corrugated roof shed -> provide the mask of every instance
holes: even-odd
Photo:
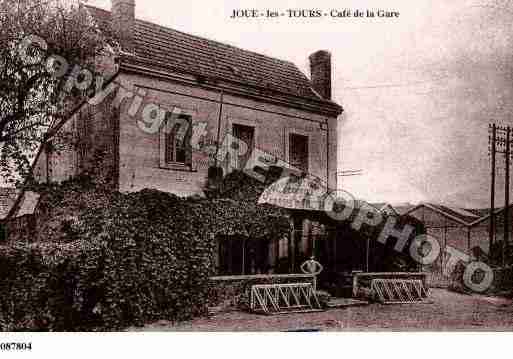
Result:
[[[451,207],[443,205],[434,204],[430,204],[430,205],[438,208],[442,211],[450,215],[468,223],[470,223],[480,218],[479,217],[479,216],[469,211],[467,211],[463,209],[455,207]]]

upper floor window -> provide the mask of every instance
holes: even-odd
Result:
[[[238,149],[233,149],[235,159],[234,162],[234,167],[238,169],[242,169],[244,167],[254,148],[255,128],[251,126],[242,125],[238,124],[233,124],[232,131],[233,136],[247,145],[247,151],[245,155],[239,157],[238,153]]]
[[[170,112],[166,115],[166,122],[161,131],[161,166],[165,168],[182,167],[189,167],[192,163],[192,150],[191,146],[192,124],[192,116],[188,114],[174,114]]]
[[[289,133],[289,164],[296,168],[300,169],[305,172],[308,172],[309,168],[309,152],[308,137],[306,136],[293,133]]]

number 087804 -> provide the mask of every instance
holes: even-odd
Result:
[[[32,350],[32,344],[30,343],[17,343],[14,342],[10,343],[0,343],[0,351],[28,351]]]

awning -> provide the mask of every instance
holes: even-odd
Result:
[[[322,185],[322,181],[318,178],[304,177],[296,177],[292,176],[278,180],[264,190],[259,199],[257,204],[268,204],[287,209],[315,211],[324,211],[325,205],[325,201],[328,195],[327,188]]]

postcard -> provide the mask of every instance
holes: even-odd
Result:
[[[0,353],[41,353],[42,344],[80,332],[90,339],[123,333],[118,343],[160,343],[186,335],[192,343],[207,343],[220,333],[246,336],[238,350],[259,349],[246,334],[281,334],[298,342],[276,346],[301,350],[301,337],[351,341],[355,333],[425,332],[510,332],[513,328],[513,214],[511,192],[513,84],[513,6],[507,1],[270,1],[171,2],[159,0],[10,0],[0,2],[0,330]],[[74,336],[72,347],[94,348]]]

